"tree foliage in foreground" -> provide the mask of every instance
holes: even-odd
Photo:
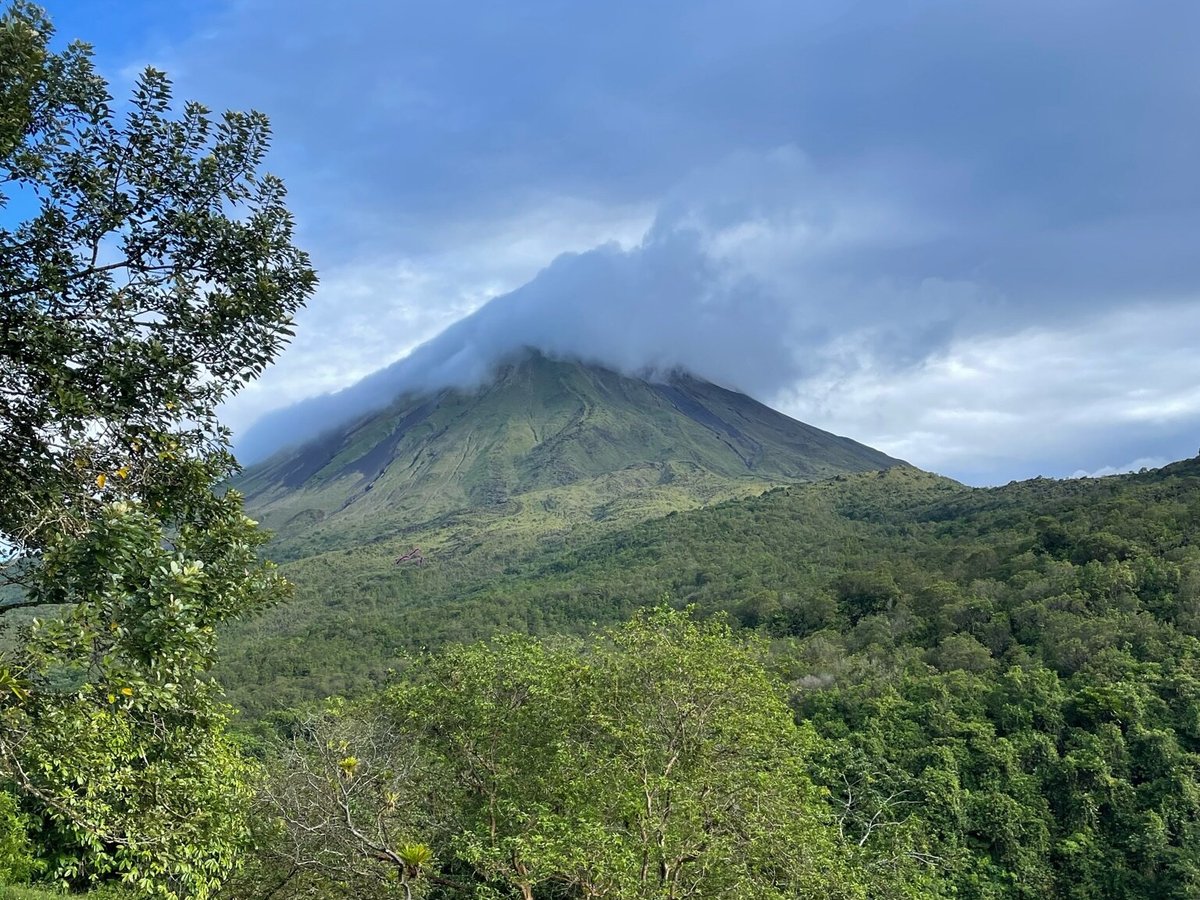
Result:
[[[929,862],[887,809],[877,821],[901,830],[886,840],[850,838],[808,772],[820,742],[811,729],[795,727],[781,685],[763,668],[762,645],[737,638],[723,623],[697,623],[678,613],[658,610],[583,646],[510,638],[449,651],[424,661],[406,679],[372,703],[306,722],[271,767],[275,774],[267,794],[270,816],[286,824],[273,846],[276,882],[257,872],[258,890],[286,896],[326,895],[560,898],[843,898],[935,896]]]
[[[21,607],[46,611],[15,649],[0,658],[0,787],[20,800],[19,814],[33,839],[31,865],[45,878],[76,886],[116,878],[154,896],[203,898],[231,871],[246,840],[247,767],[225,736],[225,708],[212,677],[216,628],[283,595],[285,584],[257,555],[263,538],[242,511],[239,496],[215,490],[234,469],[214,408],[264,369],[290,335],[291,317],[316,284],[305,254],[295,248],[282,183],[258,172],[270,139],[264,116],[230,112],[216,119],[197,102],[172,112],[170,84],[163,73],[147,68],[126,104],[115,105],[82,43],[54,50],[52,27],[40,9],[19,0],[0,13],[0,529],[0,615]],[[3,862],[9,879],[29,874]]]

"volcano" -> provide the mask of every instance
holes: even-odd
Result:
[[[532,502],[547,512],[596,517],[622,503],[627,512],[646,500],[648,513],[664,512],[663,503],[687,507],[776,485],[893,467],[903,463],[869,447],[794,420],[744,395],[680,371],[661,377],[632,377],[598,365],[526,351],[499,366],[490,381],[474,390],[455,389],[399,395],[390,406],[348,422],[249,469],[237,484],[254,514],[286,537],[318,526],[338,545],[336,523],[343,523],[361,538],[366,531],[427,524],[456,511],[514,512]]]

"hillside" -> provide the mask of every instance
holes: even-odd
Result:
[[[409,587],[364,624],[341,605],[371,585],[322,583],[328,600],[308,632],[260,632],[251,657],[232,676],[235,687],[264,697],[324,689],[333,670],[345,688],[359,690],[382,674],[360,664],[391,647],[397,669],[390,689],[367,699],[336,735],[371,726],[382,708],[421,709],[394,719],[404,725],[434,719],[432,736],[461,751],[460,718],[446,731],[444,709],[494,710],[480,741],[502,735],[517,748],[505,763],[515,785],[544,784],[546,760],[532,745],[560,747],[571,715],[582,716],[585,741],[569,760],[592,748],[597,722],[612,721],[666,685],[714,684],[741,665],[733,644],[672,656],[669,669],[638,683],[637,668],[671,639],[657,631],[612,669],[615,684],[637,684],[612,705],[578,712],[591,679],[534,691],[555,659],[571,672],[622,645],[619,631],[591,643],[570,638],[634,616],[640,606],[691,606],[704,629],[720,611],[767,643],[777,695],[790,699],[806,777],[821,785],[830,829],[866,852],[866,871],[917,879],[916,887],[828,895],[1013,900],[1120,898],[1187,900],[1200,894],[1200,499],[1200,459],[1141,474],[1065,481],[1036,479],[981,491],[908,468],[846,476],[662,517],[554,551],[529,552],[497,577],[471,577],[468,567],[403,571]],[[508,629],[545,635],[537,644],[505,639],[462,649],[451,643]],[[625,627],[625,636],[671,620],[660,610]],[[290,642],[289,671],[270,670]],[[841,887],[859,873],[846,861],[839,870]],[[296,579],[320,577],[313,567],[291,569]],[[672,723],[678,705],[647,721]],[[285,713],[275,724],[288,731],[297,720]],[[588,839],[572,826],[570,847]]]
[[[533,350],[500,367],[492,381],[474,391],[446,390],[432,394],[403,395],[387,408],[333,429],[317,440],[283,453],[248,471],[238,483],[253,514],[279,533],[281,552],[303,545],[329,549],[378,538],[392,529],[425,526],[452,512],[465,509],[512,518],[530,503],[563,522],[612,515],[603,504],[624,500],[653,513],[778,484],[897,465],[898,461],[870,448],[795,421],[743,395],[681,373],[662,382],[630,377],[596,365],[551,359]]]
[[[719,612],[770,641],[773,675],[785,684],[801,733],[811,736],[806,768],[828,793],[831,815],[886,860],[897,853],[933,878],[915,896],[1018,900],[1098,897],[1191,898],[1200,885],[1200,582],[1200,459],[1136,475],[1064,481],[1035,480],[979,490],[905,467],[802,484],[647,521],[584,540],[528,550],[498,575],[482,575],[462,557],[401,570],[400,580],[353,553],[350,580],[336,580],[313,559],[288,566],[306,596],[244,636],[223,674],[235,697],[253,711],[394,680],[398,687],[364,705],[370,715],[389,697],[415,697],[426,647],[440,654],[456,643],[511,631],[544,635],[546,652],[665,600],[704,617]]]
[[[477,701],[482,689],[453,694],[463,670],[491,679],[504,658],[518,687],[547,659],[570,659],[583,637],[666,603],[708,621],[715,614],[763,640],[779,697],[786,696],[805,745],[804,776],[820,786],[838,835],[859,835],[872,872],[907,872],[922,882],[917,892],[876,894],[1016,900],[1098,897],[1188,898],[1200,891],[1200,607],[1200,458],[1129,476],[1059,481],[1039,479],[979,490],[902,465],[782,485],[701,505],[693,492],[690,507],[579,516],[608,489],[638,497],[637,466],[597,477],[571,461],[578,479],[549,485],[515,463],[505,482],[526,489],[493,504],[468,489],[453,502],[474,504],[390,534],[312,554],[293,542],[283,568],[299,587],[297,600],[232,635],[220,677],[264,737],[293,728],[296,713],[284,711],[335,693],[364,697],[358,725],[398,699],[436,710]],[[395,565],[391,552],[421,530],[437,542],[425,565]],[[462,651],[461,643],[513,632],[540,636],[539,650],[507,640]],[[530,503],[548,492],[571,498],[557,527],[547,526],[546,506]],[[743,484],[713,462],[691,458],[709,484]],[[565,716],[578,705],[575,696],[550,703],[544,715]],[[513,713],[506,705],[487,733],[507,733]],[[343,510],[298,531],[308,541]],[[421,674],[444,660],[454,677]],[[524,741],[512,764],[520,770],[530,745]],[[452,695],[429,701],[428,691],[444,688]],[[565,687],[538,696],[561,698]]]
[[[237,701],[255,712],[328,694],[360,691],[413,650],[510,630],[533,633],[586,632],[598,624],[620,621],[642,606],[667,597],[676,604],[696,604],[703,612],[728,611],[741,623],[790,639],[829,627],[856,628],[863,617],[854,604],[918,596],[931,585],[952,584],[959,599],[982,593],[992,610],[998,590],[1019,592],[1058,564],[1054,555],[1037,555],[1040,519],[1066,522],[1079,544],[1078,560],[1122,558],[1132,546],[1181,566],[1182,591],[1200,591],[1200,573],[1187,536],[1200,528],[1200,466],[1193,459],[1144,475],[1066,481],[1034,480],[995,489],[974,489],[906,467],[821,481],[612,528],[606,534],[568,533],[549,540],[507,544],[504,553],[477,542],[448,545],[446,553],[426,566],[397,566],[370,544],[289,562],[284,569],[300,588],[296,601],[240,630],[229,646],[225,676]],[[1003,629],[1010,613],[998,607],[977,628]],[[1180,615],[1200,623],[1200,611],[1186,612],[1186,593]]]
[[[246,652],[272,656],[259,678],[296,667],[277,656],[327,654],[340,645],[349,659],[312,677],[311,687],[272,688],[269,702],[340,690],[364,672],[378,672],[395,660],[392,638],[364,638],[383,623],[400,623],[404,611],[453,593],[464,580],[487,581],[503,576],[521,558],[580,543],[637,522],[761,492],[775,486],[906,465],[869,447],[797,422],[744,395],[679,372],[664,379],[633,378],[599,366],[551,358],[530,349],[506,363],[478,390],[400,396],[393,404],[247,470],[235,485],[246,495],[248,512],[278,534],[269,551],[298,585],[297,601],[232,635],[232,665]],[[396,562],[417,547],[424,564]],[[264,633],[270,648],[255,646]]]

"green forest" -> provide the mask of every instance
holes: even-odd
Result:
[[[753,412],[781,435],[769,471],[732,476],[713,430],[687,426],[703,455],[627,463],[643,432],[606,451],[604,472],[561,470],[510,497],[495,455],[480,455],[478,493],[412,522],[291,515],[273,540],[239,490],[267,469],[241,477],[217,409],[279,356],[317,282],[309,256],[297,247],[283,183],[261,170],[272,136],[265,116],[176,104],[168,77],[148,68],[119,108],[83,43],[60,47],[42,10],[16,1],[0,18],[0,205],[29,213],[0,237],[0,897],[27,900],[74,894],[96,900],[455,900],[683,900],[687,898],[1065,900],[1200,897],[1200,457],[1129,475],[967,487],[801,425],[840,456],[801,459],[777,413]],[[673,413],[657,393],[656,452],[674,447]],[[751,407],[726,390],[718,399],[736,413]],[[422,563],[397,555],[420,540]],[[564,461],[596,459],[574,446]]]
[[[403,591],[423,601],[351,627],[354,584],[328,596],[329,619],[303,642],[304,674],[248,649],[219,669],[232,699],[251,713],[238,718],[238,746],[255,785],[248,848],[226,896],[835,897],[1192,897],[1200,886],[1195,849],[1200,825],[1200,564],[1200,460],[1135,475],[1065,481],[1038,480],[975,490],[908,468],[846,476],[650,520],[571,547],[524,556],[499,577],[436,571],[439,564],[396,569]],[[342,639],[402,648],[377,671],[354,669]],[[348,700],[324,701],[322,677],[339,677]],[[291,710],[267,701],[291,695]]]
[[[396,595],[422,598],[350,629],[349,594],[328,593],[328,616],[289,655],[235,654],[225,676],[233,696],[251,710],[265,697],[318,691],[335,676],[348,693],[369,697],[338,715],[368,719],[460,654],[507,657],[513,638],[478,645],[477,638],[516,631],[541,636],[524,651],[588,656],[588,634],[632,618],[635,633],[658,621],[662,640],[676,628],[721,629],[729,658],[748,640],[761,671],[789,706],[797,737],[806,741],[801,766],[824,800],[828,826],[853,835],[870,873],[904,860],[903,884],[851,886],[852,864],[842,863],[848,889],[876,896],[1073,897],[1190,897],[1198,890],[1195,848],[1200,817],[1200,551],[1191,540],[1200,524],[1200,460],[1191,460],[1139,475],[1060,481],[1038,479],[995,489],[973,489],[905,467],[772,490],[764,495],[647,521],[573,548],[527,555],[501,576],[474,581],[467,563],[457,584],[431,566],[402,569]],[[313,725],[302,715],[259,709],[259,735]],[[352,667],[373,647],[409,647],[379,673]],[[638,618],[638,608],[686,610],[686,618]],[[359,642],[357,655],[337,638]]]

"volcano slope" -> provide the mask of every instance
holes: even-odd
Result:
[[[386,408],[344,424],[246,471],[235,486],[246,495],[248,511],[278,535],[270,550],[298,587],[295,602],[232,635],[232,663],[247,653],[273,661],[263,667],[296,684],[272,699],[287,703],[303,695],[341,689],[365,670],[375,673],[395,661],[395,641],[361,642],[362,634],[380,628],[395,634],[408,609],[453,592],[454,584],[485,582],[515,568],[521,559],[570,546],[638,522],[762,492],[773,487],[907,465],[865,445],[800,423],[746,396],[681,372],[659,379],[633,377],[575,360],[553,359],[531,349],[499,367],[490,381],[477,389],[402,395]],[[327,631],[332,621],[339,623],[333,643],[347,648],[340,670],[315,676],[302,661],[316,643],[322,656],[332,651]]]
[[[891,467],[900,462],[861,444],[797,422],[746,396],[679,372],[660,382],[630,377],[599,366],[548,358],[533,350],[499,368],[492,381],[474,391],[446,390],[433,394],[403,395],[386,408],[345,425],[248,471],[238,485],[257,516],[279,532],[281,552],[301,553],[308,535],[313,549],[331,549],[378,537],[392,527],[426,527],[461,509],[519,520],[519,507],[536,506],[569,524],[581,518],[581,503],[598,500],[586,513],[599,520],[615,511],[600,506],[618,500],[651,512],[753,491],[766,486]],[[553,515],[561,502],[568,510]]]

